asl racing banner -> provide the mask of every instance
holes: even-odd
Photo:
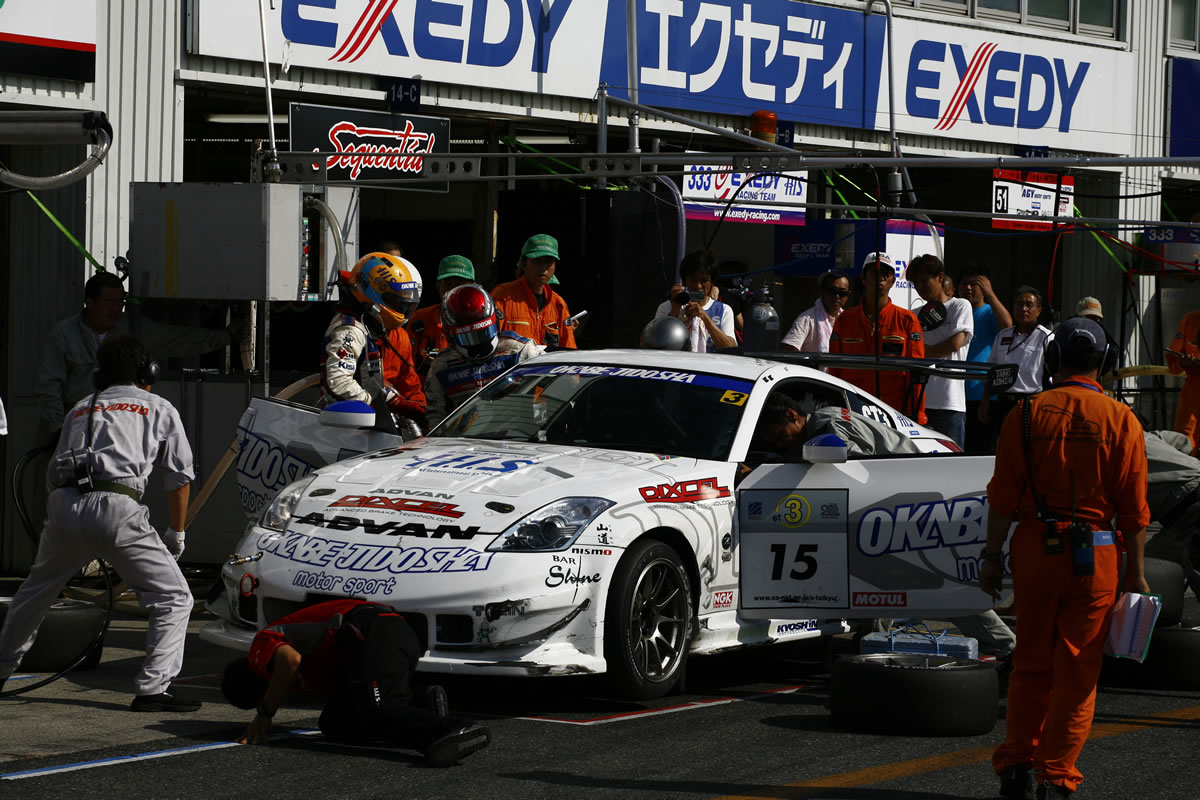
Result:
[[[289,106],[290,150],[335,153],[325,157],[329,180],[350,182],[389,181],[418,176],[422,169],[424,155],[449,153],[450,121],[446,118],[401,114],[391,114],[294,103]],[[448,183],[420,183],[400,188],[422,191],[448,192]]]
[[[373,75],[581,98],[592,98],[603,81],[617,97],[628,87],[625,0],[277,0],[268,5],[268,52],[272,63]],[[744,116],[759,110],[774,111],[781,120],[872,130],[888,128],[888,88],[883,15],[785,0],[636,0],[640,100],[648,105]],[[1131,152],[1133,115],[1111,112],[1132,106],[1132,71],[1128,51],[898,17],[895,21],[896,121],[901,131],[1027,146],[1044,146],[1110,153]],[[262,61],[258,4],[240,0],[189,0],[188,51],[196,55]]]
[[[97,0],[0,0],[0,72],[83,82],[94,82],[97,33]]]

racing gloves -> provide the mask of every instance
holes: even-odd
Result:
[[[185,532],[176,530],[172,528],[168,528],[162,533],[161,537],[163,542],[176,561],[179,561],[185,549]]]

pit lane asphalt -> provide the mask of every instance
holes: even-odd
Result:
[[[193,714],[137,714],[127,711],[130,686],[144,643],[145,621],[128,617],[115,621],[101,665],[20,697],[0,700],[0,799],[83,797],[133,798],[301,797],[508,798],[713,798],[988,798],[996,796],[989,753],[1004,738],[1003,704],[991,734],[959,738],[882,737],[834,729],[826,708],[828,676],[820,643],[797,643],[693,660],[685,691],[654,702],[632,703],[605,699],[603,682],[594,677],[528,680],[491,678],[438,679],[447,687],[454,710],[473,715],[493,729],[493,745],[449,770],[428,769],[414,752],[337,746],[315,735],[317,704],[287,705],[276,716],[275,737],[265,748],[230,744],[247,723],[249,714],[222,704],[214,677],[231,655],[194,635],[207,616],[192,620],[180,691],[206,702]],[[1101,689],[1093,732],[1079,763],[1087,778],[1078,798],[1195,798],[1200,795],[1200,692]],[[905,697],[896,697],[880,714],[905,714]],[[1200,624],[1200,610],[1189,595],[1186,623]],[[850,652],[849,639],[839,638],[835,650]]]

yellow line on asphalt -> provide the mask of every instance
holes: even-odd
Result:
[[[719,800],[756,800],[760,798],[805,798],[812,794],[807,790],[817,788],[848,788],[872,785],[915,775],[982,762],[990,761],[994,746],[972,748],[821,777],[772,789],[766,789],[756,794],[727,796]],[[1127,722],[1094,724],[1087,740],[1092,741],[1157,727],[1167,727],[1166,723],[1200,719],[1200,705],[1151,715]]]

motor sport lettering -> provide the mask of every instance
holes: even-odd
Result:
[[[148,416],[149,412],[149,408],[135,403],[111,403],[113,404],[103,405],[98,404],[88,408],[81,408],[73,411],[73,418],[77,419],[86,416],[90,413],[125,412],[134,413],[143,416]]]
[[[720,486],[716,477],[711,477],[645,487],[639,487],[638,492],[647,503],[690,503],[729,497],[731,492],[728,487]]]
[[[295,524],[307,524],[332,530],[347,531],[362,529],[364,533],[372,535],[407,536],[426,538],[470,539],[479,534],[479,526],[463,528],[449,524],[442,524],[432,529],[424,524],[415,522],[403,523],[396,521],[379,522],[366,518],[361,518],[344,515],[327,516],[314,512],[294,519]]]
[[[509,459],[507,455],[470,453],[470,454],[448,456],[444,455],[427,457],[411,456],[407,465],[421,471],[457,473],[477,472],[503,474],[512,472],[535,463],[532,459]]]
[[[857,607],[902,607],[907,606],[907,592],[854,592],[852,598],[853,605]]]
[[[371,578],[354,578],[321,571],[313,573],[300,569],[293,578],[292,585],[325,593],[339,591],[349,596],[390,595],[394,593],[397,581],[394,577],[385,579]]]
[[[239,477],[239,489],[246,489],[242,497],[244,510],[251,513],[257,510],[263,494],[272,495],[288,484],[314,471],[316,466],[288,452],[283,448],[243,427],[238,427],[238,456],[235,467]],[[250,508],[247,501],[251,501],[255,508]]]
[[[257,545],[259,550],[298,563],[354,572],[402,574],[411,573],[440,573],[482,571],[487,569],[494,554],[464,547],[429,547],[368,544],[326,539],[290,531],[283,537],[273,534],[264,534],[259,537]]]
[[[330,503],[329,508],[364,508],[425,514],[456,519],[461,518],[463,514],[456,505],[439,501],[404,497],[392,497],[368,495],[349,495]]]
[[[966,497],[947,501],[936,501],[885,508],[871,508],[860,516],[856,536],[858,550],[864,555],[871,557],[892,553],[964,546],[983,543],[986,539],[986,497]]]

